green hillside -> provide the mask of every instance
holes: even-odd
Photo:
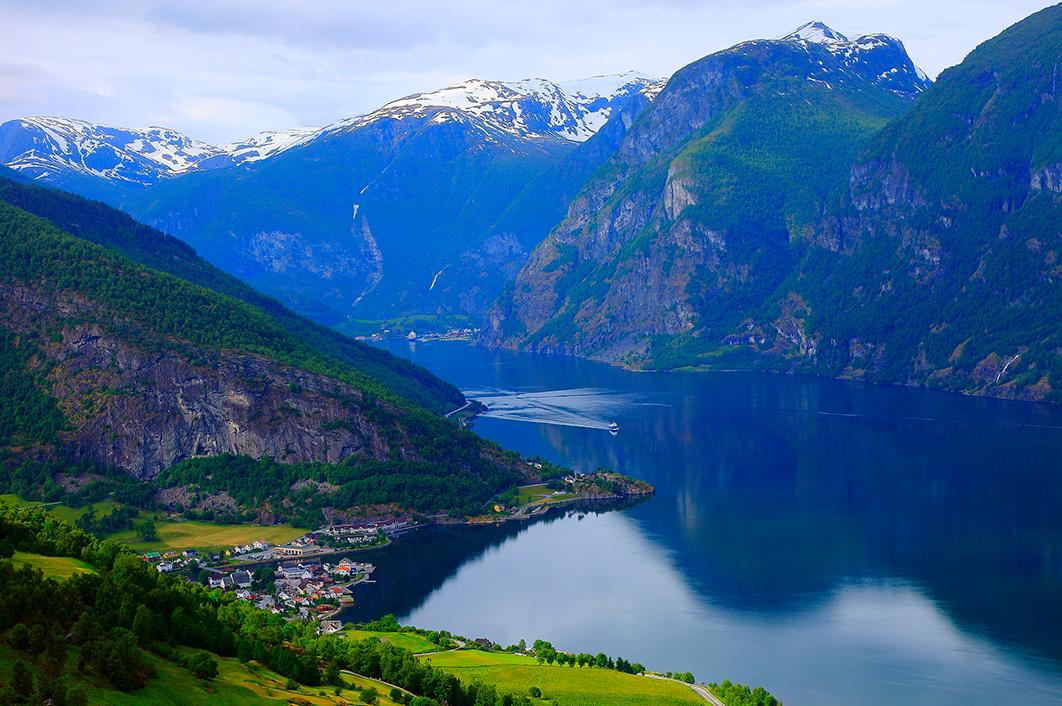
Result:
[[[670,367],[690,361],[718,342],[770,296],[792,270],[806,242],[812,238],[823,208],[837,193],[851,163],[875,133],[910,106],[912,98],[877,82],[877,67],[844,65],[838,54],[816,44],[784,41],[751,41],[701,59],[675,73],[659,97],[628,131],[615,154],[591,177],[569,208],[568,216],[537,249],[491,317],[487,342],[506,346],[589,355],[639,365]],[[898,42],[880,49],[893,64],[910,63]]]
[[[369,349],[317,328],[278,308],[271,311],[136,262],[115,251],[60,231],[52,223],[0,201],[0,309],[0,364],[0,437],[8,470],[4,486],[19,493],[55,494],[54,474],[101,476],[123,470],[140,477],[151,477],[182,461],[179,478],[207,467],[216,493],[233,492],[248,510],[260,511],[267,496],[276,501],[272,516],[290,514],[283,501],[292,484],[266,489],[264,479],[291,474],[312,485],[327,478],[335,493],[304,491],[315,500],[306,512],[316,512],[324,505],[346,508],[363,501],[375,504],[398,502],[424,510],[470,511],[520,478],[516,460],[445,419],[398,396],[373,376],[374,367],[348,363]],[[165,258],[164,247],[175,253],[169,267],[183,274],[201,263],[170,239],[144,253],[135,224],[97,204],[38,189],[5,188],[77,231],[75,224],[92,223],[94,238],[129,249],[144,259]],[[403,386],[438,380],[427,373],[382,354],[376,358]],[[205,452],[198,447],[206,434],[214,450]],[[77,468],[62,467],[65,460],[82,462]],[[219,274],[220,285],[238,287]],[[329,341],[340,354],[330,356]],[[240,480],[250,470],[258,477]],[[437,390],[452,389],[439,381]]]
[[[280,304],[206,262],[189,246],[177,239],[141,224],[116,209],[61,191],[15,182],[0,171],[0,200],[48,220],[60,230],[117,252],[141,264],[238,299],[262,310],[290,335],[318,353],[354,368],[378,381],[393,393],[434,411],[444,412],[464,404],[462,396],[454,387],[409,362],[353,340],[295,314]]]

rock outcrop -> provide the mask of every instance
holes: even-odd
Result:
[[[36,340],[34,364],[48,382],[49,391],[68,421],[68,430],[61,434],[61,442],[71,457],[122,469],[139,478],[151,478],[167,467],[188,458],[226,454],[266,457],[285,462],[316,461],[335,463],[348,458],[377,459],[415,457],[401,425],[380,424],[380,418],[395,413],[385,403],[368,401],[362,391],[334,379],[295,368],[258,355],[234,351],[210,351],[176,342],[165,350],[147,350],[91,321],[96,304],[68,293],[54,300],[22,286],[0,285],[0,309],[3,326],[27,342]]]

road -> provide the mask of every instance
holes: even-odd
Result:
[[[463,649],[466,647],[466,642],[454,638],[450,638],[456,643],[455,647],[449,649],[432,652],[415,653],[413,657],[430,657],[434,655],[442,654]]]
[[[692,684],[660,675],[652,674],[647,674],[645,676],[652,678],[668,681],[672,681],[689,687],[706,701],[716,706],[726,706],[726,704],[710,693],[707,687],[697,684]]]
[[[447,413],[444,414],[445,417],[448,418],[454,414],[462,411],[467,408],[472,404],[473,400],[468,400],[464,405]]]

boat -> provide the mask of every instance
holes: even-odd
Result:
[[[609,424],[608,429],[611,433],[616,433],[619,431],[619,427],[617,423],[614,421]]]

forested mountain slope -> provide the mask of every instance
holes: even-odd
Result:
[[[778,304],[768,315],[748,320],[746,330],[729,341],[739,349],[766,354],[767,363],[868,380],[924,384],[969,393],[1018,398],[1059,400],[1062,366],[1062,160],[1062,6],[1055,6],[1033,15],[978,47],[959,65],[944,72],[909,113],[892,123],[865,148],[849,171],[844,195],[827,210],[815,232],[814,245],[781,290]]]
[[[407,361],[344,336],[295,314],[275,300],[260,293],[205,261],[189,246],[175,238],[138,223],[125,214],[103,204],[60,191],[27,184],[25,179],[14,173],[24,183],[16,183],[0,172],[0,200],[46,219],[61,230],[120,253],[145,266],[171,274],[195,284],[241,300],[266,312],[284,329],[318,352],[351,366],[373,378],[395,394],[436,412],[445,412],[464,404],[463,396],[455,387]]]
[[[277,316],[238,299],[141,265],[114,251],[60,231],[53,224],[6,202],[0,202],[0,375],[5,391],[0,397],[0,445],[10,478],[19,479],[78,460],[78,469],[120,469],[135,477],[150,478],[184,460],[213,456],[262,458],[281,463],[318,462],[300,472],[306,483],[328,475],[332,485],[318,492],[334,492],[351,482],[374,483],[402,497],[402,486],[451,489],[438,509],[472,509],[520,476],[516,460],[435,414],[398,397],[368,373],[321,349],[314,340],[288,330]],[[100,214],[98,205],[72,200],[53,217],[81,224]],[[66,467],[66,482],[78,485],[77,473]],[[48,202],[52,193],[21,192]],[[225,463],[214,466],[215,479],[228,471]],[[131,234],[113,233],[116,243]]]
[[[653,104],[625,134],[616,152],[589,181],[567,211],[567,217],[536,250],[490,318],[487,342],[497,345],[569,352],[640,364],[666,357],[677,337],[691,335],[717,341],[751,308],[764,300],[790,272],[800,252],[794,244],[811,237],[824,204],[863,145],[891,118],[902,113],[927,84],[897,40],[877,34],[850,40],[815,23],[779,40],[750,41],[702,59],[675,73]]]
[[[807,71],[797,58],[806,47],[813,68],[850,56],[827,31],[799,32],[780,41],[746,43],[681,70],[625,139],[616,155],[575,201],[567,218],[536,251],[493,312],[487,342],[497,345],[577,353],[647,367],[767,368],[944,388],[970,393],[1027,399],[1056,399],[1062,360],[1059,248],[1062,235],[1062,73],[1062,6],[1051,6],[983,44],[923,92],[876,84],[880,63],[862,77],[847,63],[837,79]],[[899,43],[854,41],[899,50]]]

